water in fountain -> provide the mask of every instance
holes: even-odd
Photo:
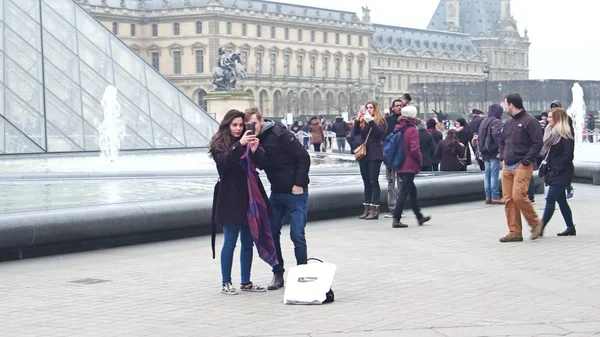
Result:
[[[124,128],[120,116],[121,116],[120,105],[117,99],[117,89],[113,86],[109,85],[106,88],[101,101],[101,105],[103,109],[103,113],[104,119],[98,128],[99,134],[99,146],[101,150],[101,156],[113,162],[118,158],[121,145],[121,140],[124,135]]]
[[[573,102],[567,111],[569,116],[573,119],[574,137],[576,146],[581,146],[583,143],[583,133],[585,125],[586,106],[584,99],[584,93],[582,88],[577,82],[573,85],[572,90]]]

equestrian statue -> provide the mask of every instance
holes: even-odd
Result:
[[[222,46],[219,50],[219,55],[217,59],[217,65],[213,70],[213,83],[216,87],[216,91],[229,91],[238,90],[236,87],[237,80],[246,78],[247,74],[240,53],[234,53],[226,54],[226,53]]]

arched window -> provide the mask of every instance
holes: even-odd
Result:
[[[202,26],[202,22],[200,21],[196,21],[196,34],[202,34],[203,32]]]
[[[113,22],[112,25],[112,30],[113,34],[118,35],[118,24],[117,22]]]
[[[200,89],[200,91],[198,93],[198,106],[204,110],[206,112],[207,110],[206,91],[202,89]]]

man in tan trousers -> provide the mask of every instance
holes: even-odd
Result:
[[[532,228],[531,240],[535,240],[541,235],[542,227],[540,219],[527,195],[528,188],[533,175],[534,166],[543,145],[543,135],[538,121],[523,108],[522,98],[517,94],[509,94],[505,99],[505,108],[510,118],[504,123],[499,152],[499,156],[502,163],[502,191],[505,202],[505,210],[509,231],[507,235],[501,238],[499,242],[523,242],[521,213]]]

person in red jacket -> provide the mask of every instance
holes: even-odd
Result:
[[[396,170],[398,180],[402,181],[396,204],[392,225],[393,228],[405,228],[409,226],[401,222],[402,214],[405,201],[409,196],[411,207],[416,216],[420,226],[431,220],[431,216],[423,216],[417,200],[417,190],[414,181],[416,174],[420,172],[422,165],[422,157],[420,149],[419,133],[417,127],[420,121],[416,119],[417,115],[417,109],[413,106],[407,106],[402,109],[402,116],[398,118],[399,122],[395,127],[398,130],[403,130],[403,136],[405,161],[400,168]]]

